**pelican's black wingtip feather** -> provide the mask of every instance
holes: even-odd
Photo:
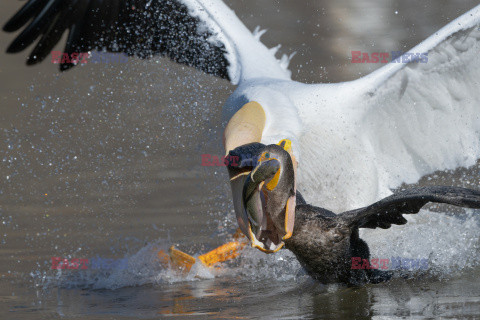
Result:
[[[6,52],[13,53],[20,52],[39,39],[27,62],[30,65],[41,62],[48,56],[49,52],[61,39],[61,35],[69,28],[70,32],[65,49],[65,53],[84,52],[95,50],[121,52],[143,58],[159,55],[166,56],[176,62],[188,65],[213,75],[229,79],[225,44],[211,41],[212,31],[198,30],[199,25],[203,25],[197,17],[192,16],[185,4],[177,0],[93,0],[29,0],[15,16],[10,19],[4,27],[5,31],[15,31],[25,26],[23,30],[9,46]],[[72,68],[72,63],[60,67],[62,71]]]
[[[42,61],[38,59],[37,58],[37,57],[33,55],[31,55],[27,57],[27,61],[26,62],[27,66],[31,66],[36,64]]]
[[[64,71],[66,71],[71,69],[76,66],[74,65],[76,64],[70,63],[61,63],[59,66],[59,70],[63,72]]]
[[[47,2],[49,0],[29,0],[26,4],[24,4],[18,12],[11,18],[7,22],[3,27],[3,30],[7,32],[12,32],[16,31],[26,24],[29,20],[35,16]]]
[[[18,52],[23,50],[31,44],[41,35],[46,31],[48,31],[56,21],[58,18],[58,14],[67,6],[69,1],[61,0],[49,0],[41,10],[37,10],[40,12],[35,12],[35,16],[33,20],[21,33],[12,43],[9,48],[10,52]]]

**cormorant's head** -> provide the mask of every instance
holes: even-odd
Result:
[[[267,253],[276,252],[284,245],[283,241],[291,237],[293,230],[295,215],[295,202],[296,196],[295,174],[294,167],[291,155],[291,142],[288,140],[283,140],[277,145],[267,145],[260,155],[256,166],[248,176],[244,184],[242,197],[245,210],[248,218],[247,231],[247,235],[253,246]]]

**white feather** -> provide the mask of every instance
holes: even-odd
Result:
[[[260,41],[261,36],[268,30],[264,29],[260,29],[260,26],[258,26],[254,29],[253,34],[254,38],[258,41]]]
[[[258,41],[259,35],[254,36],[237,17],[234,12],[230,9],[222,2],[218,0],[179,0],[187,6],[191,15],[198,18],[205,23],[210,31],[214,33],[218,41],[224,44],[227,52],[226,57],[229,63],[228,73],[232,83],[237,85],[241,82],[256,78],[273,78],[289,80],[291,72],[282,68],[278,62],[268,49],[262,43]]]

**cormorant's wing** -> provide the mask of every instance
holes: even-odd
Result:
[[[348,91],[358,99],[358,104],[350,104],[345,112],[353,113],[357,112],[358,132],[367,149],[374,155],[374,163],[377,168],[379,178],[387,188],[396,188],[402,183],[414,183],[422,176],[435,171],[473,165],[480,155],[480,5],[450,23],[409,51],[409,53],[420,54],[428,53],[426,61],[403,63],[391,63],[365,77],[347,84],[344,89]],[[411,59],[410,55],[399,59]]]
[[[12,32],[25,27],[6,50],[11,53],[22,51],[36,41],[35,47],[28,58],[27,64],[34,64],[44,60],[59,41],[64,32],[68,30],[68,35],[65,52],[70,53],[94,50],[120,52],[145,58],[157,54],[167,56],[177,62],[192,66],[211,74],[230,79],[235,84],[246,79],[260,77],[290,79],[290,73],[287,69],[289,59],[285,55],[280,61],[275,58],[276,49],[270,50],[258,41],[262,33],[257,29],[253,35],[226,5],[219,0],[30,0],[4,25],[4,30]],[[74,65],[65,63],[60,66],[63,71]]]
[[[350,211],[337,215],[337,218],[351,226],[355,226],[361,228],[380,228],[387,229],[393,224],[402,225],[408,222],[401,214],[413,214],[418,213],[423,206],[429,202],[444,203],[461,207],[474,208],[480,208],[480,191],[456,187],[432,186],[434,187],[424,187],[414,188],[394,194],[375,203],[366,207]]]

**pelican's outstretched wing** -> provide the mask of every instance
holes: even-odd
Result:
[[[406,214],[417,214],[423,206],[430,202],[443,203],[461,207],[474,208],[480,208],[480,192],[475,190],[455,187],[437,186],[430,187],[412,188],[395,194],[379,201],[367,207],[345,212],[335,217],[348,225],[363,228],[379,228],[388,229],[393,224],[402,225],[407,223],[407,220],[401,215]]]
[[[53,48],[60,40],[64,32],[68,29],[68,36],[65,48],[65,53],[83,52],[94,50],[105,50],[113,52],[122,52],[144,58],[158,54],[168,56],[174,61],[192,66],[214,75],[229,79],[235,84],[245,79],[260,77],[290,79],[290,73],[287,69],[289,59],[285,55],[280,61],[275,58],[276,49],[267,49],[259,40],[262,32],[257,29],[253,35],[223,2],[212,0],[30,0],[4,25],[4,30],[12,32],[26,26],[6,50],[12,53],[22,51],[35,42],[37,43],[28,58],[27,64],[35,64],[45,59]],[[74,64],[62,63],[61,70],[69,69]]]
[[[334,211],[342,211],[364,206],[390,194],[403,183],[415,183],[423,176],[435,171],[473,165],[480,155],[480,5],[456,19],[414,48],[405,57],[411,60],[411,54],[420,54],[420,62],[403,63],[403,57],[358,80],[336,84],[298,85],[290,89],[280,83],[278,92],[288,92],[290,101],[294,103],[299,115],[300,126],[289,120],[293,138],[287,137],[298,144],[299,153],[298,186],[307,201]],[[263,106],[266,100],[257,99]]]
[[[399,58],[401,62],[392,62],[367,76],[354,81],[337,84],[322,84],[299,88],[294,94],[303,129],[299,139],[300,145],[299,175],[300,187],[307,199],[332,210],[343,211],[354,207],[363,206],[389,194],[403,183],[415,183],[423,176],[435,171],[473,165],[480,155],[480,5],[451,22],[409,52],[405,59],[411,59],[411,54],[420,54],[420,62],[403,63],[404,56]],[[305,183],[319,186],[314,189],[301,187]]]
[[[360,100],[358,104],[349,106],[350,111],[358,110],[359,134],[375,156],[374,160],[378,170],[379,177],[390,188],[398,187],[402,182],[411,183],[416,182],[420,177],[436,170],[451,169],[461,166],[473,165],[480,155],[480,5],[440,29],[440,30],[399,58],[400,62],[393,62],[361,79],[347,85]],[[420,61],[404,63],[411,60],[413,54],[420,55]]]

